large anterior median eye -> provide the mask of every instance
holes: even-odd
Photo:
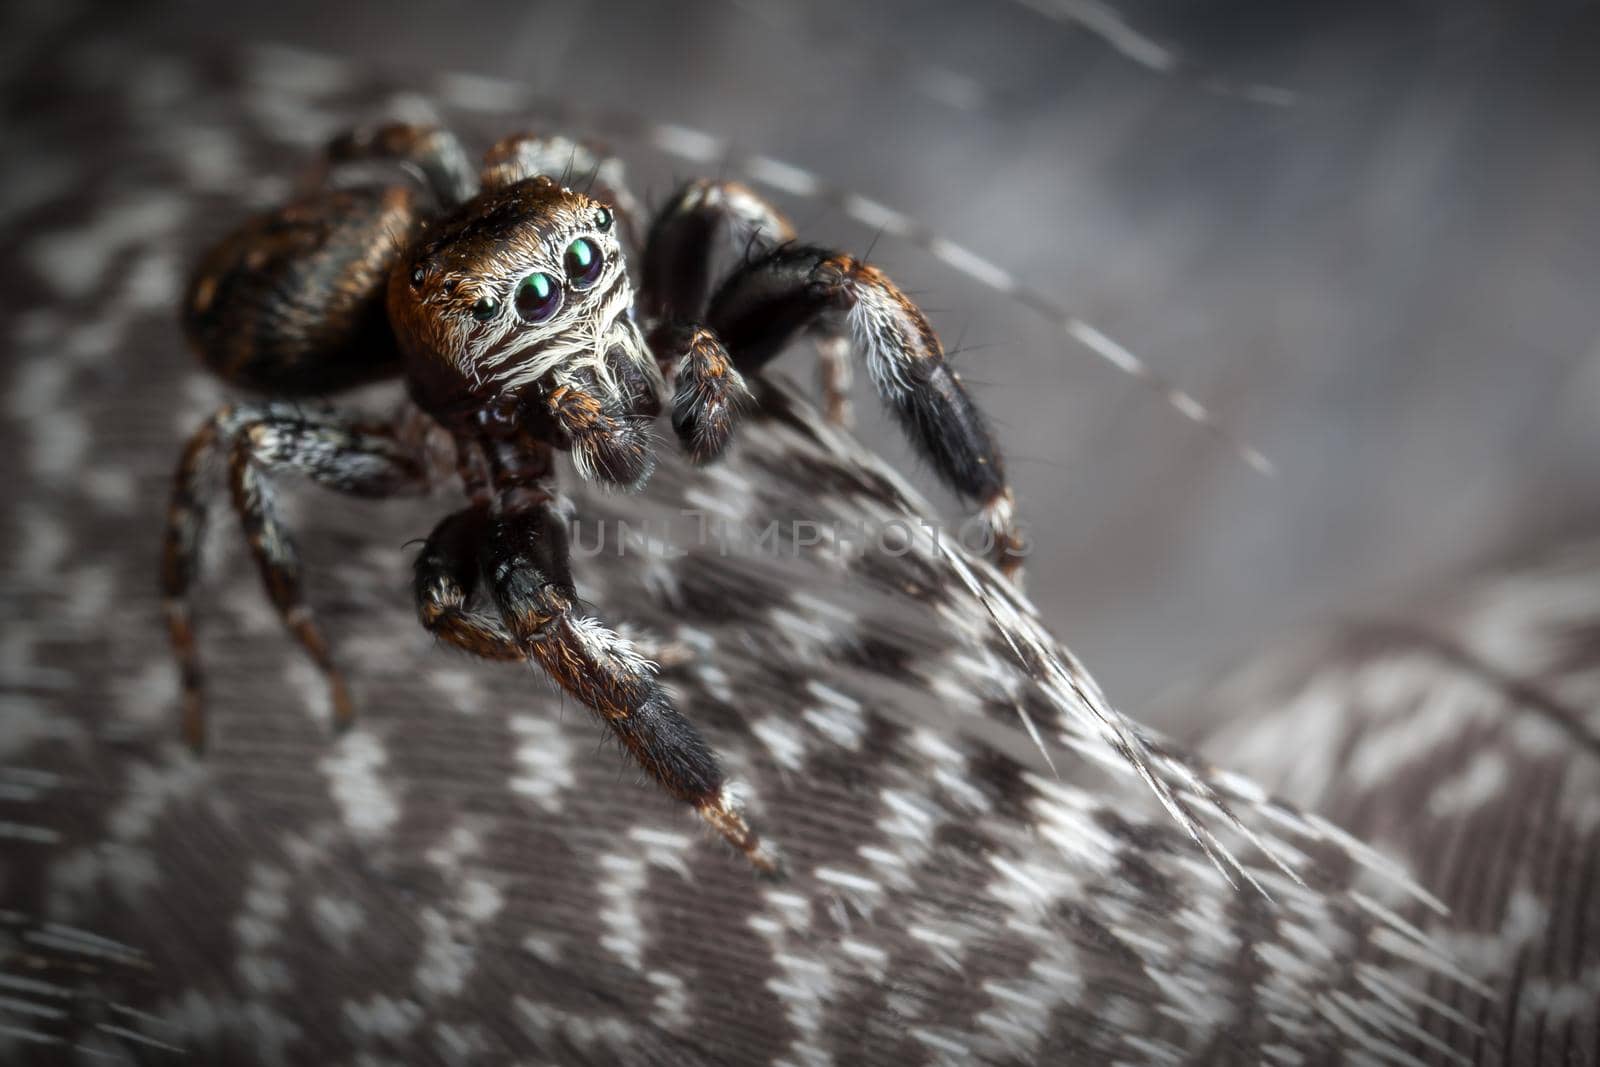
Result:
[[[604,268],[604,256],[596,244],[587,238],[578,238],[569,245],[564,253],[563,264],[565,272],[574,289],[581,290],[591,287],[599,280]]]
[[[560,307],[562,292],[560,285],[549,275],[541,272],[530,275],[522,280],[517,289],[515,304],[518,314],[525,322],[536,323],[548,319]]]

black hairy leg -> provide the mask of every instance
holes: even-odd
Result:
[[[1020,563],[1011,517],[1011,495],[997,447],[979,411],[944,356],[942,345],[923,312],[882,271],[845,254],[793,243],[794,229],[778,210],[738,182],[693,181],[682,187],[663,207],[652,226],[643,261],[642,306],[655,324],[651,338],[657,356],[678,379],[674,424],[702,438],[685,437],[692,453],[703,459],[706,438],[724,444],[693,419],[698,407],[726,408],[734,384],[759,371],[803,331],[819,337],[828,409],[840,421],[847,417],[848,347],[859,348],[877,388],[946,485],[983,507],[995,530],[995,557],[1011,572]],[[708,298],[716,238],[727,228],[747,235],[746,258]]]
[[[941,343],[923,312],[881,271],[850,256],[814,247],[790,244],[779,247],[737,269],[712,297],[705,321],[742,374],[756,374],[800,332],[839,321],[877,389],[918,450],[948,487],[978,506],[989,531],[993,559],[1009,577],[1019,576],[1023,548],[1014,520],[1014,499],[997,445],[983,417],[945,356]]]
[[[530,655],[506,627],[499,615],[472,606],[481,586],[480,553],[492,521],[488,508],[477,504],[449,515],[434,528],[415,561],[413,591],[420,622],[428,631],[448,644],[479,658],[504,661],[526,660]],[[640,657],[663,667],[678,666],[692,659],[692,652],[680,642],[662,640],[647,633],[631,632],[625,635]]]
[[[493,660],[526,660],[527,654],[505,627],[498,615],[474,609],[470,604],[480,584],[480,551],[491,520],[488,509],[475,505],[449,515],[435,527],[415,561],[413,589],[420,623],[438,638],[477,657]]]
[[[642,260],[641,304],[646,316],[653,320],[693,323],[702,320],[711,290],[713,262],[719,236],[729,236],[741,252],[747,245],[762,250],[793,240],[796,232],[784,214],[741,182],[696,180],[681,186],[658,211],[652,223]]]
[[[508,630],[562,689],[599,715],[638,764],[672,796],[688,804],[759,869],[774,874],[777,863],[746,824],[713,752],[656,681],[653,666],[627,641],[594,618],[580,613],[570,571],[570,553],[563,518],[546,502],[499,517],[489,528],[483,560],[493,598]]]
[[[463,650],[490,659],[527,659],[536,662],[562,690],[596,713],[639,766],[671,796],[687,804],[760,870],[775,874],[778,864],[746,823],[712,750],[655,679],[655,668],[630,641],[581,611],[571,575],[566,523],[547,499],[532,499],[498,515],[479,505],[454,513],[436,526],[416,560],[414,589],[421,621],[433,634]],[[471,607],[480,584],[485,584],[499,617]]]
[[[390,123],[344,132],[328,143],[325,154],[328,164],[390,162],[413,170],[435,196],[442,208],[454,207],[477,193],[477,175],[458,139],[449,131],[435,126],[403,123]]]
[[[299,560],[292,540],[274,514],[270,476],[275,471],[295,471],[330,489],[362,497],[386,497],[423,491],[427,483],[423,466],[385,424],[328,410],[306,410],[286,402],[227,406],[206,422],[190,439],[181,456],[169,509],[163,552],[162,587],[170,636],[179,665],[183,692],[183,735],[193,749],[203,748],[206,736],[203,682],[187,595],[198,573],[200,541],[217,486],[207,475],[214,459],[226,460],[228,492],[264,585],[285,626],[315,662],[328,684],[336,725],[342,729],[351,721],[354,709],[349,692],[301,590]]]

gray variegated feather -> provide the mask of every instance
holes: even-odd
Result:
[[[134,1062],[583,1062],[790,1064],[942,1062],[1471,1062],[1498,992],[1451,947],[1451,924],[1401,861],[1383,860],[1346,833],[1124,720],[1017,592],[953,544],[837,544],[831,534],[938,517],[902,479],[783,384],[768,382],[732,456],[701,470],[667,458],[642,496],[579,495],[578,580],[586,597],[668,648],[662,675],[740,779],[750,813],[787,861],[787,880],[765,884],[599,745],[595,726],[528,670],[466,661],[432,645],[405,604],[406,542],[449,506],[437,499],[366,507],[301,490],[280,501],[303,538],[318,607],[356,686],[362,715],[351,733],[330,737],[319,679],[282,641],[253,579],[224,548],[207,640],[218,688],[214,748],[198,761],[179,745],[151,569],[173,442],[217,402],[215,387],[190,370],[173,318],[177,279],[223,198],[197,193],[189,153],[202,139],[242,185],[248,160],[278,156],[382,105],[385,90],[341,64],[270,51],[229,69],[128,57],[119,96],[73,89],[84,63],[59,74],[79,109],[41,152],[95,138],[98,157],[128,160],[113,183],[96,160],[71,152],[50,206],[15,229],[23,264],[3,317],[6,468],[16,486],[0,539],[8,564],[0,766],[4,878],[0,885],[0,1046],[13,1056]],[[190,91],[156,117],[140,105],[142,79],[180,79]],[[700,523],[756,540],[753,554],[701,533]],[[473,121],[513,129],[519,116],[477,108]],[[624,521],[648,535],[619,555],[614,538]]]

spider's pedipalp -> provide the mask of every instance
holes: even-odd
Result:
[[[664,325],[652,334],[650,341],[657,358],[668,364],[675,387],[672,409],[672,424],[681,442],[693,461],[699,463],[709,462],[721,454],[729,442],[739,410],[750,401],[749,389],[742,375],[734,368],[726,350],[710,329],[685,324]]]
[[[592,374],[574,373],[543,397],[544,415],[563,436],[575,466],[586,480],[596,480],[628,490],[641,488],[654,470],[655,459],[649,418],[624,406],[624,402],[602,390]]]

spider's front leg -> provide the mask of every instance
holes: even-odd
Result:
[[[415,587],[420,618],[431,632],[462,649],[491,659],[534,659],[562,689],[599,715],[643,770],[672,796],[689,805],[758,869],[771,875],[779,869],[775,858],[748,827],[709,746],[656,681],[654,666],[642,658],[632,644],[594,618],[580,612],[572,579],[565,521],[547,500],[540,499],[495,516],[479,506],[449,516],[434,529],[417,561]],[[486,580],[499,617],[471,609],[470,602],[481,578]]]
[[[713,295],[704,320],[741,374],[756,374],[798,334],[841,321],[853,347],[865,360],[868,374],[914,444],[950,489],[977,505],[986,527],[991,557],[1009,577],[1019,577],[1024,545],[1015,524],[1014,499],[997,446],[984,418],[946,358],[939,339],[922,311],[881,271],[846,254],[793,244],[780,246],[737,269]]]

